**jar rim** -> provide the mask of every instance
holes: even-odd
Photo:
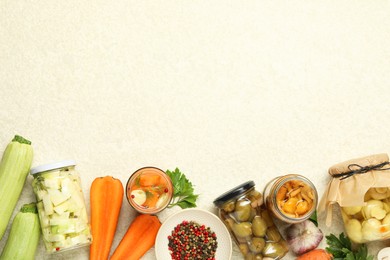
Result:
[[[241,195],[247,191],[255,186],[255,185],[254,181],[248,181],[244,183],[235,187],[224,193],[215,199],[213,202],[215,206],[219,207],[224,204],[224,203]]]
[[[140,168],[139,169],[132,173],[128,180],[126,184],[126,198],[131,207],[141,214],[155,214],[160,212],[166,208],[169,204],[171,201],[173,197],[174,189],[172,182],[172,181],[168,175],[161,169],[157,167],[151,166],[148,166]],[[140,206],[136,203],[128,196],[128,192],[137,177],[145,170],[150,170],[158,174],[162,177],[163,177],[166,182],[168,190],[168,198],[167,200],[161,207],[148,209]]]
[[[33,175],[43,172],[49,171],[51,170],[58,169],[71,166],[75,166],[76,164],[77,163],[73,160],[65,160],[61,161],[53,163],[41,165],[30,169],[30,174]]]
[[[318,194],[314,184],[307,178],[304,176],[297,174],[288,174],[290,175],[285,175],[283,179],[278,180],[274,185],[275,185],[273,189],[276,194],[278,191],[284,184],[292,179],[298,179],[305,182],[306,183],[313,189],[314,193],[314,197],[315,197],[313,206],[312,207],[308,212],[300,217],[290,217],[283,212],[279,206],[276,199],[276,196],[272,196],[272,204],[273,202],[275,206],[274,208],[276,212],[275,213],[280,216],[283,220],[289,223],[298,223],[303,221],[307,219],[315,212],[318,202]]]

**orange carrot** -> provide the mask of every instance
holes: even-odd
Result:
[[[124,190],[121,181],[110,176],[99,177],[94,180],[91,185],[90,194],[91,218],[91,226],[93,241],[90,247],[90,260],[108,259],[112,243],[116,229],[123,198]]]
[[[138,260],[154,245],[158,230],[162,226],[157,216],[142,214],[136,217],[129,227],[126,233],[110,259],[113,260]]]
[[[159,194],[155,191],[151,189],[150,189],[146,191],[148,195],[147,196],[146,200],[143,205],[144,207],[151,208],[155,207],[159,198]]]
[[[139,184],[142,186],[146,187],[156,185],[160,182],[160,176],[156,174],[142,174],[141,176],[140,174]]]
[[[298,257],[296,260],[329,260],[333,259],[333,256],[323,249],[317,249],[310,251]]]

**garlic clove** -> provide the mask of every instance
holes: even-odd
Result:
[[[314,225],[314,223],[308,220],[303,221],[305,222],[290,225],[286,230],[286,239],[290,247],[291,251],[298,255],[300,255],[316,248],[319,244],[323,238],[323,233],[319,228]]]
[[[141,205],[146,201],[146,194],[143,190],[137,189],[139,190],[134,190],[131,192],[131,196],[133,200],[136,204]]]

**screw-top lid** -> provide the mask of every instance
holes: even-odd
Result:
[[[54,163],[42,165],[35,167],[30,170],[30,174],[34,175],[35,174],[47,171],[61,168],[65,167],[74,166],[76,165],[76,162],[73,160],[66,160],[62,161]]]
[[[214,205],[218,207],[222,205],[226,202],[244,193],[255,186],[255,185],[254,181],[248,181],[244,183],[224,193],[218,197],[213,201]]]

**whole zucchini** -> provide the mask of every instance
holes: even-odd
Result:
[[[16,135],[12,141],[7,145],[0,163],[0,240],[4,234],[22,190],[31,166],[33,155],[33,151],[31,146],[31,142],[20,136]]]
[[[29,204],[25,204],[17,214],[14,219],[12,224],[10,233],[8,239],[0,257],[0,260],[34,260],[37,247],[39,241],[40,233],[40,227],[39,220],[35,203],[31,203]]]

